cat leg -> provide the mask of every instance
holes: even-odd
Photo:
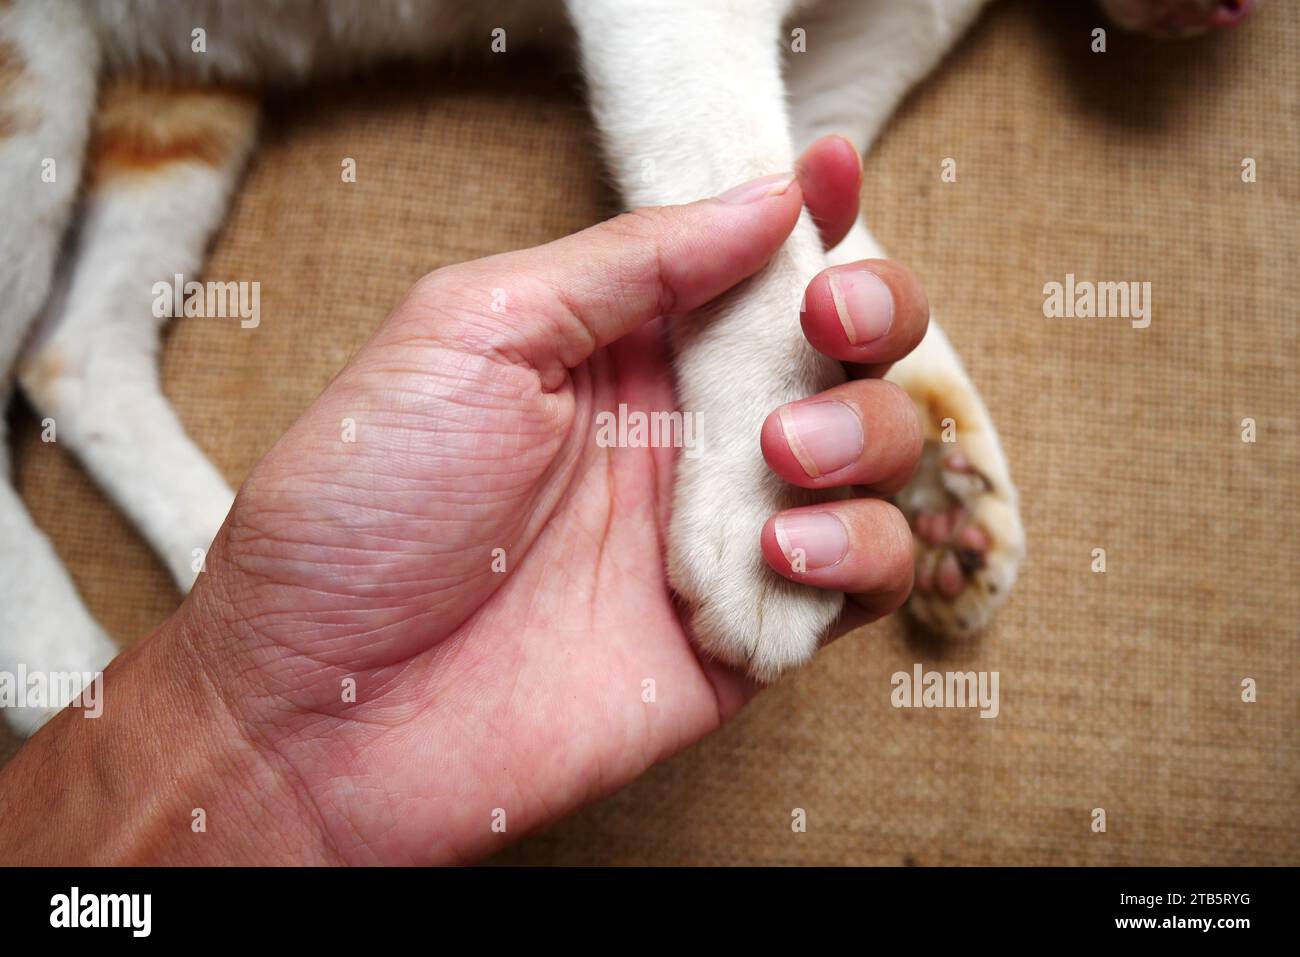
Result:
[[[61,1],[22,0],[0,6],[0,211],[0,404],[10,397],[11,367],[49,290],[64,233],[78,188],[89,118],[96,91],[97,47],[76,6]],[[37,528],[10,482],[4,418],[0,415],[0,671],[16,682],[22,669],[47,681],[57,675],[73,676],[101,671],[116,652],[112,643],[90,615],[47,537]],[[31,734],[66,701],[36,704],[24,693],[21,707],[5,707],[4,716],[18,734]]]
[[[702,436],[698,455],[679,457],[668,547],[669,581],[688,609],[691,634],[705,654],[745,668],[764,680],[808,659],[843,606],[843,595],[790,582],[768,569],[760,550],[760,531],[772,513],[827,497],[788,485],[773,474],[762,458],[759,439],[763,419],[779,405],[808,396],[842,381],[842,367],[812,350],[802,335],[797,317],[806,282],[826,264],[816,230],[806,214],[784,247],[763,271],[704,311],[675,323],[676,368],[680,409],[698,417]],[[593,0],[571,0],[570,9],[578,33],[593,110],[614,172],[628,207],[681,203],[716,194],[751,178],[791,170],[795,157],[789,136],[777,38],[781,5],[761,2],[743,5],[703,4],[688,0],[638,4]]]
[[[789,17],[784,29],[786,81],[789,91],[796,146],[799,150],[827,133],[845,136],[862,152],[868,150],[905,95],[921,80],[928,76],[967,30],[990,0],[819,0]],[[798,43],[795,39],[796,31],[803,31]]]
[[[1025,537],[1018,510],[1018,495],[994,425],[984,403],[943,330],[933,319],[922,343],[909,356],[894,365],[887,377],[910,393],[922,421],[927,443],[915,477],[894,500],[909,520],[917,550],[916,584],[908,607],[917,618],[944,634],[964,635],[983,627],[1010,591],[1025,553]],[[932,0],[928,3],[900,4],[877,0],[848,3],[834,0],[819,8],[806,20],[807,42],[818,55],[792,53],[786,58],[797,146],[801,149],[827,132],[843,134],[861,149],[870,144],[907,91],[939,61],[983,4],[981,0]],[[887,255],[860,220],[827,258],[835,265]]]
[[[21,385],[38,412],[55,420],[59,442],[65,443],[154,548],[182,589],[190,587],[201,565],[199,561],[232,503],[233,491],[187,435],[160,389],[157,362],[159,332],[167,314],[157,316],[158,282],[171,289],[176,275],[195,280],[209,239],[225,214],[231,188],[254,141],[257,105],[245,96],[219,91],[145,90],[118,84],[107,89],[97,116],[68,282],[44,313],[18,368]],[[232,335],[245,334],[238,317],[195,320],[229,323]]]

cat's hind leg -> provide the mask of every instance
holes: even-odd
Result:
[[[38,412],[54,420],[59,441],[67,445],[116,504],[130,517],[184,590],[192,584],[206,549],[234,499],[229,485],[188,436],[160,389],[157,362],[159,334],[167,316],[184,305],[161,293],[197,279],[209,239],[225,214],[231,188],[254,142],[258,106],[249,96],[220,90],[144,89],[121,83],[106,90],[96,120],[67,279],[52,298],[18,367],[21,385]],[[191,320],[227,323],[231,335],[256,334],[239,315]],[[201,295],[204,304],[220,302],[224,312],[232,311],[231,287],[221,283],[216,296]]]

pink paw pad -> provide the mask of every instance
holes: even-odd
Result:
[[[946,599],[956,598],[966,587],[971,579],[985,564],[985,557],[992,543],[989,535],[981,526],[971,523],[970,512],[959,504],[944,511],[919,513],[915,518],[914,529],[923,546],[918,551],[915,587],[923,592],[936,593]],[[944,465],[954,467],[951,460]]]

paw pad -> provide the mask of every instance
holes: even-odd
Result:
[[[970,440],[953,443],[930,439],[926,444],[915,476],[896,499],[912,530],[916,549],[915,584],[908,608],[921,622],[945,635],[964,636],[984,627],[1013,585],[1024,550],[1022,531],[1015,506],[1015,491],[1004,477],[1005,471],[990,424],[982,423],[973,409],[963,417],[982,426],[965,433]]]

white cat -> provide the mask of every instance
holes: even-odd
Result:
[[[689,202],[756,176],[791,169],[797,154],[820,135],[838,132],[865,151],[906,92],[933,68],[987,0],[331,0],[0,0],[0,374],[14,367],[31,402],[157,551],[183,590],[194,580],[193,554],[209,544],[234,494],[184,431],[159,390],[156,357],[161,320],[151,307],[154,283],[195,274],[255,139],[257,103],[241,90],[353,69],[384,59],[437,57],[455,49],[576,40],[610,167],[629,207]],[[768,678],[807,659],[841,608],[843,596],[792,584],[766,568],[757,544],[766,517],[811,498],[773,476],[759,452],[759,426],[769,410],[835,384],[842,369],[807,346],[795,317],[805,282],[823,266],[885,255],[861,222],[827,255],[806,215],[780,254],[755,280],[679,329],[677,366],[681,405],[717,424],[702,455],[680,458],[670,540],[670,579],[691,610],[693,631],[703,650]],[[988,412],[940,328],[934,323],[921,346],[889,374],[914,397],[926,428],[927,448],[918,475],[898,499],[915,532],[919,563],[911,611],[941,632],[964,635],[984,625],[1014,583],[1025,548],[1015,488]],[[0,671],[96,671],[115,653],[9,484],[0,482]],[[1125,26],[1187,31],[1234,21],[1250,6],[1245,0],[1109,0],[1106,4]],[[51,712],[30,707],[6,712],[15,727],[30,732]]]

